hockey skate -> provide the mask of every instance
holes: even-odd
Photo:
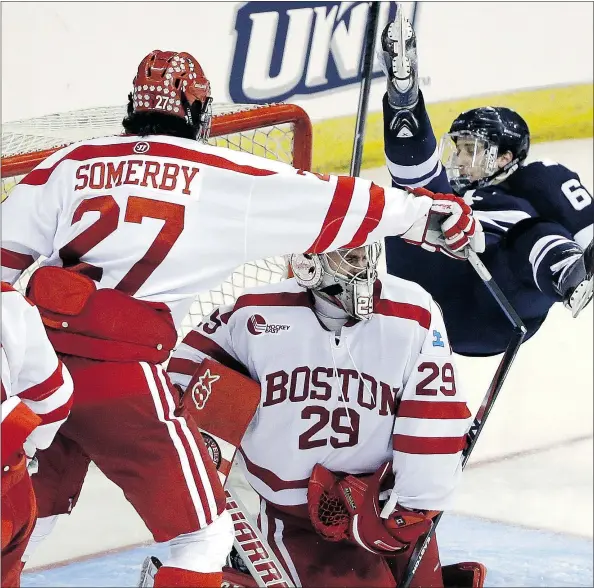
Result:
[[[158,558],[154,556],[145,557],[141,570],[139,580],[137,584],[137,588],[153,588],[155,576],[162,564]]]
[[[586,248],[583,253],[573,264],[559,268],[559,274],[555,286],[558,292],[563,296],[564,306],[570,310],[574,319],[585,308],[592,299],[594,287],[594,240]]]
[[[223,575],[222,588],[257,588],[258,585],[249,573],[241,561],[240,557],[234,549],[233,550],[241,563],[241,566],[237,567],[231,563],[237,563],[228,558],[228,566],[223,567]],[[155,580],[156,573],[162,565],[161,561],[155,556],[150,556],[145,559],[143,563],[137,588],[153,588]],[[244,572],[241,567],[242,565],[245,570]]]
[[[402,9],[398,6],[396,18],[393,23],[388,23],[381,35],[381,43],[382,51],[380,62],[388,79],[387,88],[388,102],[394,111],[394,116],[389,126],[398,136],[403,138],[413,136],[418,129],[418,122],[413,112],[418,100],[419,87],[418,70],[418,64],[415,33],[410,22],[404,15]]]

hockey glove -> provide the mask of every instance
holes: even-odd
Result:
[[[308,508],[311,522],[318,533],[328,540],[336,541],[346,539],[375,554],[388,557],[400,555],[414,547],[418,538],[430,529],[434,512],[429,513],[410,511],[398,506],[387,519],[380,518],[379,496],[381,484],[391,470],[391,462],[385,462],[373,475],[358,477],[350,475],[341,480],[318,463],[313,470],[308,489]]]
[[[408,189],[417,196],[431,198],[432,202],[429,214],[418,221],[405,233],[401,236],[405,241],[419,245],[425,249],[434,252],[439,251],[449,256],[459,259],[467,259],[469,248],[480,254],[485,248],[485,239],[481,223],[473,217],[471,208],[460,198],[452,194],[433,193],[424,188]]]

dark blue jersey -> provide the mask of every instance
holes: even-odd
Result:
[[[576,255],[574,234],[587,235],[593,221],[594,207],[588,194],[579,183],[578,176],[563,166],[534,163],[522,167],[502,183],[467,192],[463,198],[473,207],[476,218],[480,220],[486,235],[486,251],[480,256],[496,281],[526,324],[529,338],[538,330],[553,303],[562,299],[553,287],[551,267],[565,256]],[[512,333],[511,325],[470,264],[426,251],[396,238],[387,238],[386,243],[386,260],[389,273],[418,283],[430,293],[441,307],[453,348],[458,353],[466,355],[493,355],[504,351]],[[389,130],[390,108],[384,99],[385,148],[388,165],[395,186],[423,186],[435,192],[453,192],[437,155],[437,145],[421,96],[416,112],[420,122],[419,133],[411,138],[397,138]]]
[[[584,249],[592,239],[592,226],[594,222],[594,205],[592,196],[582,184],[579,175],[561,164],[552,161],[542,160],[527,164],[511,175],[504,183],[505,188],[511,193],[519,195],[531,204],[541,217],[555,222],[563,226],[573,235],[575,239]]]

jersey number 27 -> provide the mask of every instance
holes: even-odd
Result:
[[[137,261],[114,288],[133,296],[165,258],[183,231],[185,210],[183,205],[152,199],[130,196],[128,199],[124,218],[124,222],[141,223],[143,218],[161,219],[165,221],[161,229],[141,259]],[[80,261],[81,257],[118,229],[120,207],[111,195],[102,195],[83,200],[76,209],[73,216],[72,224],[79,222],[84,214],[92,211],[99,212],[99,218],[59,250],[64,267],[70,267],[87,275],[96,281],[100,281],[103,274],[103,268]]]

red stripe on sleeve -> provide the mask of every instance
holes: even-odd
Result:
[[[37,415],[41,418],[42,422],[41,424],[46,425],[61,421],[67,418],[69,414],[73,401],[73,395],[71,395],[66,403],[60,406],[49,413]]]
[[[385,194],[384,189],[372,183],[370,190],[370,198],[367,212],[359,228],[350,242],[342,247],[347,248],[351,248],[363,245],[366,241],[370,232],[372,232],[378,225],[382,217],[385,204]]]
[[[222,364],[238,372],[249,376],[248,370],[238,361],[234,358],[224,349],[215,342],[197,331],[192,330],[184,338],[183,343],[207,355]],[[168,371],[175,371],[175,364],[172,359],[168,367]]]
[[[390,316],[412,320],[418,322],[420,326],[428,330],[431,322],[431,314],[429,310],[420,306],[404,303],[395,302],[385,299],[380,299],[374,306],[374,313],[380,314],[386,316]]]
[[[62,363],[58,360],[58,365],[56,369],[46,380],[27,389],[18,394],[21,399],[33,401],[40,401],[46,399],[60,387],[64,384],[64,381],[62,373]]]
[[[355,178],[344,176],[339,176],[334,194],[321,228],[320,232],[313,244],[307,249],[306,253],[317,253],[325,251],[335,239],[342,225],[352,200],[355,184]]]
[[[403,400],[398,410],[397,417],[402,417],[432,419],[465,419],[472,416],[465,402],[438,402],[411,400]]]
[[[34,258],[30,255],[19,253],[1,247],[1,264],[5,267],[17,270],[22,270],[26,269],[35,262]]]
[[[466,445],[466,437],[419,437],[396,434],[393,437],[393,449],[402,453],[415,454],[426,454],[430,455],[437,454],[455,454],[462,450]]]

